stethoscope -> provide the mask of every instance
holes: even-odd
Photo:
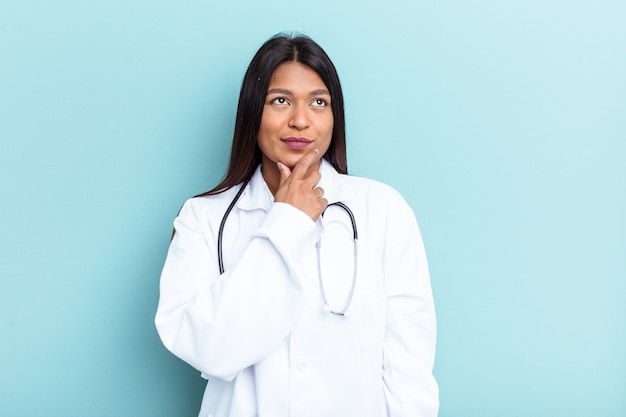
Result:
[[[328,303],[322,275],[321,262],[321,237],[316,244],[318,265],[318,276],[321,293],[324,305],[323,310],[338,316],[346,316],[353,299],[356,286],[357,276],[358,244],[358,233],[355,218],[352,212],[346,204],[341,202],[336,202],[328,205],[322,213],[322,218],[328,207],[335,206],[342,208],[347,213],[350,218],[353,234],[353,242],[354,264],[352,281],[350,291],[345,306],[340,310],[333,310]],[[232,210],[244,191],[250,180],[248,179],[242,185],[228,207],[221,221],[218,233],[217,243],[218,263],[220,274],[224,274],[223,253],[223,232],[226,221]]]

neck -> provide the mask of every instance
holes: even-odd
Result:
[[[280,173],[276,164],[272,163],[267,163],[263,162],[261,169],[262,175],[269,189],[274,196],[279,188],[280,182]]]

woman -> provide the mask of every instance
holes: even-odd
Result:
[[[230,164],[225,178],[215,189],[186,201],[175,221],[175,231],[161,278],[161,294],[155,323],[165,347],[201,372],[208,381],[199,415],[203,417],[302,416],[437,416],[438,390],[432,372],[435,349],[435,315],[426,259],[421,237],[412,211],[396,191],[381,183],[347,175],[343,98],[336,70],[326,53],[310,38],[277,36],[266,42],[255,55],[244,77],[239,101]]]

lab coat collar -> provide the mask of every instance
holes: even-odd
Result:
[[[268,212],[273,202],[274,198],[261,173],[261,165],[259,165],[252,177],[246,189],[237,203],[237,207],[244,210],[262,209]],[[324,197],[328,200],[329,204],[340,201],[344,202],[350,199],[352,192],[347,186],[343,180],[342,175],[338,173],[330,163],[323,158],[320,167],[321,178],[318,185],[324,189]]]
[[[261,165],[258,165],[248,185],[237,203],[237,207],[240,209],[247,210],[261,209],[267,212],[273,202],[273,196],[262,175],[261,169]]]
[[[346,182],[344,175],[338,173],[332,165],[327,160],[323,159],[320,168],[321,178],[318,184],[318,186],[322,187],[324,191],[324,196],[328,201],[329,204],[341,201],[341,202],[345,202],[349,201],[353,193],[352,190]]]

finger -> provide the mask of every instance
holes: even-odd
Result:
[[[322,209],[320,213],[324,211],[324,210],[328,205],[328,200],[325,198],[321,198],[319,201],[319,202],[322,207]]]
[[[314,190],[319,201],[324,195],[324,191],[323,188],[319,187],[315,187]]]
[[[311,166],[317,161],[320,153],[318,149],[313,149],[308,152],[297,162],[292,171],[298,179],[303,179]]]
[[[287,166],[280,162],[277,162],[277,166],[280,174],[280,180],[279,187],[283,185],[286,180],[288,179],[291,174],[291,171]]]

